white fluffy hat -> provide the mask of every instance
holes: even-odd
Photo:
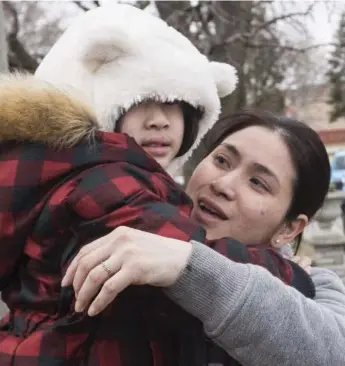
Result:
[[[55,44],[37,69],[36,76],[63,88],[71,87],[79,92],[94,109],[104,130],[113,132],[116,123],[122,113],[138,102],[151,99],[164,102],[177,100],[184,101],[203,111],[198,135],[191,149],[184,155],[174,159],[168,170],[172,175],[183,165],[206,132],[216,121],[220,112],[220,98],[232,92],[236,85],[237,79],[235,69],[226,63],[211,62],[197,50],[189,40],[162,20],[146,12],[129,5],[118,4],[90,10],[78,18],[66,31]],[[185,121],[185,129],[189,130],[188,121]]]

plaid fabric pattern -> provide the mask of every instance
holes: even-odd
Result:
[[[69,262],[82,246],[122,225],[126,225],[154,233],[187,241],[194,240],[206,242],[204,230],[189,218],[192,203],[180,187],[130,138],[119,134],[99,133],[94,144],[85,143],[68,150],[54,151],[41,144],[8,142],[0,144],[0,289],[11,312],[2,322],[0,328],[0,366],[76,366],[81,365],[96,366],[167,366],[180,364],[181,344],[192,344],[196,333],[202,332],[201,324],[164,297],[159,289],[146,286],[132,287],[126,290],[99,316],[91,319],[84,314],[73,313],[74,296],[72,288],[61,289],[60,282]],[[290,286],[296,279],[293,266],[273,251],[244,246],[230,238],[207,243],[224,255],[236,261],[252,263],[265,267],[274,275]],[[204,364],[205,359],[198,363],[197,348],[190,347],[187,365]],[[303,277],[303,273],[297,272],[298,276]]]

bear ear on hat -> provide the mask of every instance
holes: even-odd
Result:
[[[210,65],[215,82],[217,87],[218,95],[220,98],[224,97],[233,92],[237,84],[238,80],[236,69],[232,66],[225,63],[211,61]]]
[[[100,33],[99,29],[94,32],[90,32],[92,37],[86,37],[85,42],[80,47],[80,58],[83,64],[88,68],[90,72],[95,72],[101,65],[115,60],[124,55],[129,53],[130,46],[129,48],[130,41],[127,33],[117,30],[116,32],[110,28],[107,32],[104,28]]]

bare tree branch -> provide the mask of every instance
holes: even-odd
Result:
[[[261,31],[266,30],[271,31],[270,27],[278,22],[297,17],[304,17],[308,15],[312,10],[315,4],[314,2],[308,6],[308,7],[305,11],[293,12],[286,13],[279,16],[275,16],[275,17],[261,24],[256,27],[252,27],[251,31],[245,32],[241,31],[232,34],[224,40],[220,42],[215,42],[214,41],[207,54],[211,54],[215,48],[221,47],[225,47],[239,41],[248,44],[248,40],[256,37]],[[260,45],[253,46],[253,43],[251,47],[260,47]],[[272,47],[271,45],[267,47]],[[224,18],[224,16],[221,17]]]
[[[8,1],[3,1],[3,3],[5,11],[9,12],[12,18],[12,25],[9,33],[9,37],[17,37],[19,30],[19,26],[18,15],[16,10],[14,6]]]
[[[78,6],[78,7],[84,11],[87,11],[92,9],[86,6],[80,1],[74,1],[72,2]],[[97,1],[93,1],[97,3],[99,2]],[[99,6],[98,4],[97,6]]]
[[[290,46],[285,46],[283,47],[279,44],[267,44],[269,43],[261,44],[256,44],[248,40],[255,38],[261,31],[265,30],[272,31],[271,26],[279,22],[283,21],[297,17],[304,17],[309,15],[316,3],[314,2],[308,6],[308,7],[305,11],[291,12],[280,15],[273,18],[256,27],[252,27],[251,31],[245,32],[239,32],[232,34],[221,42],[214,42],[206,54],[212,54],[215,48],[222,47],[226,48],[228,46],[236,42],[242,42],[247,46],[253,48],[266,48],[278,47],[282,49],[298,52],[306,52],[310,49],[319,47],[324,46],[328,46],[332,44],[317,45],[306,48],[298,48]]]
[[[3,7],[3,6],[0,2],[0,73],[9,71],[8,70],[8,51],[6,35],[5,22]]]
[[[156,2],[156,6],[160,15],[169,25],[173,25],[178,28],[182,25],[180,19],[192,11],[192,6],[189,1],[187,2],[180,2],[164,1]]]
[[[332,42],[328,43],[317,44],[304,47],[296,47],[288,45],[284,45],[277,43],[258,43],[246,42],[246,46],[252,48],[277,48],[283,50],[301,53],[305,53],[313,49],[317,49],[317,48],[333,46],[336,44]]]
[[[4,6],[6,10],[11,14],[12,20],[12,26],[8,34],[7,39],[9,51],[9,60],[10,66],[18,68],[22,68],[31,72],[34,72],[38,66],[37,60],[32,56],[28,52],[18,38],[19,28],[19,23],[17,11],[13,4],[7,1],[3,1]]]
[[[311,3],[305,11],[288,13],[283,14],[275,17],[270,20],[265,22],[259,26],[254,29],[249,35],[249,37],[250,37],[264,29],[268,28],[273,25],[281,21],[290,19],[298,17],[304,17],[310,14],[310,13],[315,5],[315,3]]]
[[[151,3],[149,2],[151,1],[145,0],[139,0],[141,1],[136,1],[136,3],[134,5],[140,9],[142,9],[142,10]]]

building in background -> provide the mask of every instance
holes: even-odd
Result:
[[[342,150],[345,150],[345,118],[340,118],[334,122],[330,123],[329,118],[331,107],[328,103],[329,97],[329,86],[325,84],[308,86],[295,90],[291,90],[287,92],[286,103],[286,115],[288,116],[297,118],[305,122],[318,132],[327,149],[331,162],[335,153]]]

